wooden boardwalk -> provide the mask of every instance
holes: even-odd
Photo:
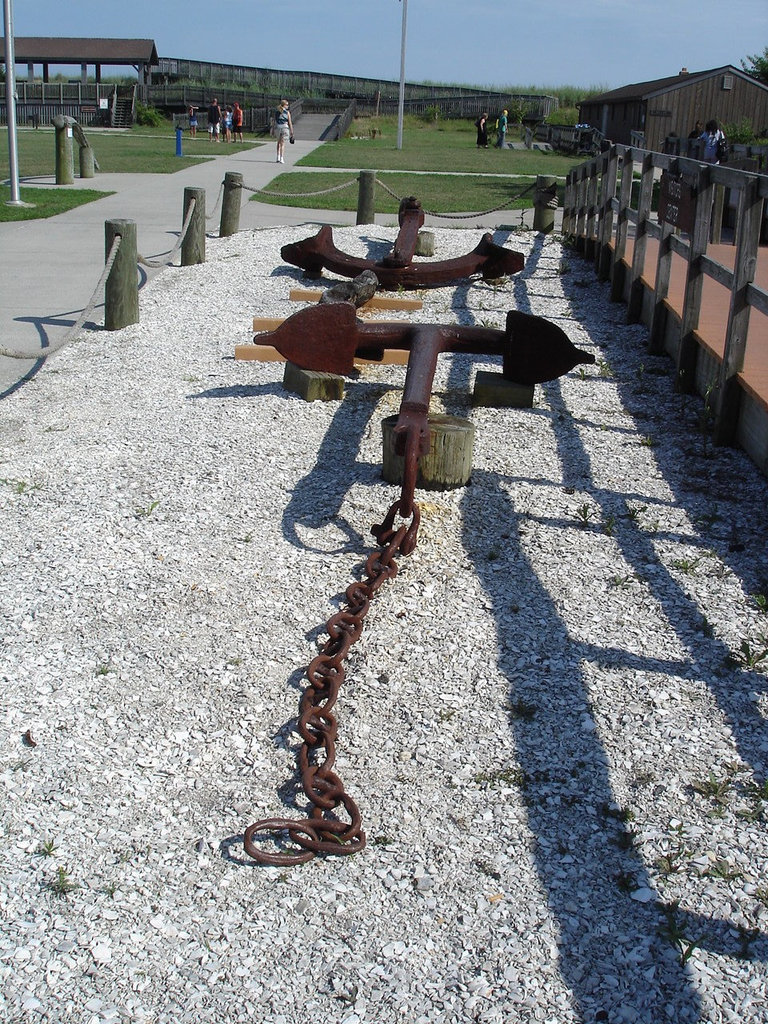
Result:
[[[744,388],[768,410],[768,318],[753,307],[750,317],[743,371],[737,376]],[[703,283],[701,308],[696,336],[702,346],[721,360],[723,355],[730,300],[729,290],[705,274]],[[667,304],[678,316],[682,316],[684,287],[687,263],[680,255],[673,252]],[[646,286],[653,289],[658,255],[658,240],[648,237],[647,242],[644,271],[641,277]],[[736,251],[734,246],[710,244],[707,249],[707,256],[733,270]],[[754,284],[768,291],[768,247],[759,247]],[[628,237],[624,262],[631,269],[633,250],[633,239]]]

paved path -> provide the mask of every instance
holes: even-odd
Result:
[[[176,244],[182,224],[184,187],[206,189],[206,210],[211,234],[218,234],[220,208],[215,209],[226,170],[241,172],[246,185],[263,189],[278,174],[322,144],[313,139],[302,139],[299,131],[295,145],[286,147],[286,165],[276,164],[274,141],[268,140],[263,145],[228,156],[225,144],[206,144],[214,158],[170,174],[97,174],[94,179],[76,180],[72,187],[94,188],[114,194],[48,219],[0,223],[0,347],[34,354],[60,341],[89,303],[102,271],[105,257],[105,221],[123,218],[137,222],[138,252],[147,259],[156,259],[170,252]],[[244,201],[240,221],[240,229],[293,224],[355,224],[354,212],[310,210]],[[35,374],[45,362],[37,357],[21,360],[0,356],[0,399]],[[501,213],[459,220],[435,219],[435,226],[476,227],[492,231],[505,219],[520,222],[520,211]],[[56,186],[53,176],[23,180],[37,187]],[[100,300],[89,323],[103,324],[103,304]],[[377,215],[376,223],[397,224],[394,215]],[[358,172],[349,170],[351,179]]]

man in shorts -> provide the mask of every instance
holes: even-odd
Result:
[[[213,141],[220,142],[220,137],[221,110],[216,97],[214,97],[208,109],[208,123],[209,141]]]

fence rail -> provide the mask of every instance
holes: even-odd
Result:
[[[651,351],[667,351],[676,361],[676,387],[682,392],[697,392],[705,398],[713,423],[713,436],[718,443],[741,444],[765,473],[768,469],[768,300],[768,290],[757,281],[758,270],[768,266],[768,251],[759,243],[768,240],[765,212],[768,195],[768,176],[679,157],[616,145],[576,168],[567,176],[562,230],[595,265],[599,278],[611,282],[612,299],[627,302],[628,321],[649,323]],[[673,308],[670,285],[674,276],[682,282],[680,309]],[[715,315],[702,322],[703,300],[711,309],[713,295]],[[709,282],[721,288],[716,293]]]

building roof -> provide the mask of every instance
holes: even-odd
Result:
[[[154,41],[149,39],[78,38],[64,37],[14,37],[14,56],[17,63],[74,64],[134,65],[145,64],[155,66],[159,61]]]
[[[732,65],[697,72],[688,72],[684,69],[676,75],[649,81],[627,85],[584,100],[580,104],[628,102],[634,100],[644,100],[663,93],[686,86],[696,81],[722,74],[735,75],[761,88],[768,88],[757,79]]]

